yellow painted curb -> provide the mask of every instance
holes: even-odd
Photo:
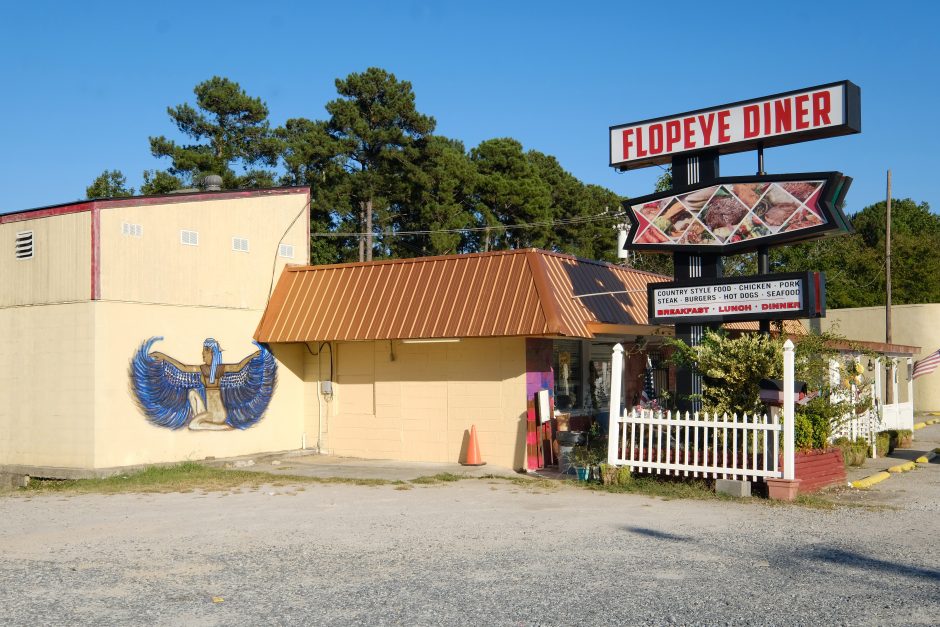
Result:
[[[914,462],[908,462],[893,466],[886,470],[890,473],[899,473],[908,471],[913,470],[916,466]]]
[[[850,485],[855,488],[868,488],[892,476],[887,472],[883,471],[853,482]]]
[[[913,425],[913,430],[919,430],[924,428],[927,426],[925,422],[920,422]]]
[[[929,425],[936,424],[940,419],[935,419],[937,418],[926,421],[926,424]]]
[[[939,416],[940,416],[940,412],[930,412],[930,415]]]
[[[940,448],[933,450],[915,460],[916,464],[925,464],[929,463],[932,459],[940,453]]]

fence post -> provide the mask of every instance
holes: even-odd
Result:
[[[618,343],[613,347],[611,365],[611,387],[609,401],[608,446],[608,464],[615,464],[617,460],[617,449],[620,436],[620,403],[623,372],[623,346]]]
[[[794,430],[795,415],[794,408],[794,387],[795,383],[794,362],[794,343],[788,338],[784,345],[783,364],[784,376],[783,407],[784,439],[783,480],[794,480],[795,453]]]

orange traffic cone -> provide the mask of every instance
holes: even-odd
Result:
[[[466,461],[461,465],[470,466],[480,466],[486,464],[481,459],[476,429],[475,425],[471,425],[470,436],[467,450]]]

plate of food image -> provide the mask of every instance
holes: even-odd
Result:
[[[757,203],[762,195],[769,185],[765,183],[746,183],[742,184],[734,184],[731,189],[732,193],[749,208],[753,208]]]
[[[795,215],[789,221],[782,230],[785,232],[789,232],[818,226],[825,223],[822,219],[812,211],[806,209],[802,209]]]
[[[780,228],[800,207],[800,203],[791,196],[775,186],[771,187],[755,207],[754,212],[773,232],[777,232]]]
[[[738,227],[730,240],[731,243],[750,240],[770,235],[771,231],[757,218],[749,215]]]
[[[780,183],[779,186],[801,202],[805,202],[811,196],[820,188],[823,182],[811,181],[802,181],[798,182],[794,182]]]
[[[663,208],[658,200],[640,205],[634,205],[633,208],[635,212],[642,215],[651,221],[657,217]]]
[[[672,201],[660,215],[653,221],[654,225],[668,237],[674,240],[679,238],[690,224],[694,218],[685,206],[676,199],[672,199]]]
[[[680,201],[693,213],[697,213],[702,209],[718,188],[718,186],[712,186],[707,188],[679,196]]]
[[[707,204],[700,217],[716,238],[724,242],[733,234],[735,228],[748,212],[748,208],[743,205],[739,200],[726,191],[720,189]]]
[[[714,237],[701,222],[695,220],[687,229],[679,240],[680,244],[701,245],[714,245],[718,243]]]

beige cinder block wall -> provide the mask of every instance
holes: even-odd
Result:
[[[96,304],[94,377],[95,381],[94,468],[106,468],[149,463],[200,460],[210,456],[218,458],[301,448],[304,428],[303,358],[300,345],[285,345],[273,347],[278,362],[277,387],[265,416],[255,425],[245,430],[213,431],[192,431],[186,428],[175,430],[151,424],[135,404],[128,373],[130,359],[142,341],[153,335],[166,338],[152,347],[186,364],[201,364],[203,342],[208,336],[216,339],[223,348],[223,362],[236,363],[257,349],[250,338],[259,317],[258,311],[100,302]]]
[[[306,214],[307,192],[266,196],[256,196],[144,206],[104,207],[100,211],[101,280],[101,300],[243,308],[264,311],[273,275],[275,282],[286,264],[307,264],[309,257],[309,220]],[[198,232],[198,245],[181,244],[181,230]],[[142,226],[142,237],[124,235],[124,223]],[[233,238],[248,239],[248,251],[233,250]],[[293,246],[293,257],[280,256],[278,243]]]
[[[86,302],[43,306],[0,308],[0,443],[0,466],[22,465],[88,468],[92,467],[94,452],[94,370],[93,303]]]
[[[87,211],[35,219],[23,220],[0,224],[0,278],[0,307],[82,301],[90,299],[91,289],[91,213]],[[14,245],[16,234],[24,231],[33,231],[34,255],[32,259],[17,259],[14,254]]]
[[[466,434],[472,425],[476,425],[483,459],[489,464],[510,468],[524,467],[525,433],[525,338],[481,338],[449,343],[408,344],[397,341],[333,342],[334,394],[322,412],[323,448],[336,455],[428,462],[458,462],[464,458]],[[319,379],[329,378],[329,348],[323,348],[319,356],[307,356],[308,373],[320,373]],[[307,393],[307,426],[318,423],[316,401]],[[308,386],[318,387],[318,381],[309,381]]]
[[[913,357],[915,361],[940,348],[940,304],[916,304],[912,305],[897,305],[892,307],[892,339],[894,343],[921,347],[921,351]],[[838,333],[850,339],[885,342],[885,307],[865,307],[859,308],[829,310],[821,328],[828,330],[834,327]],[[914,380],[914,411],[931,411],[940,410],[940,370]],[[900,398],[905,401],[907,384],[906,377],[906,367],[902,361],[899,371]]]

